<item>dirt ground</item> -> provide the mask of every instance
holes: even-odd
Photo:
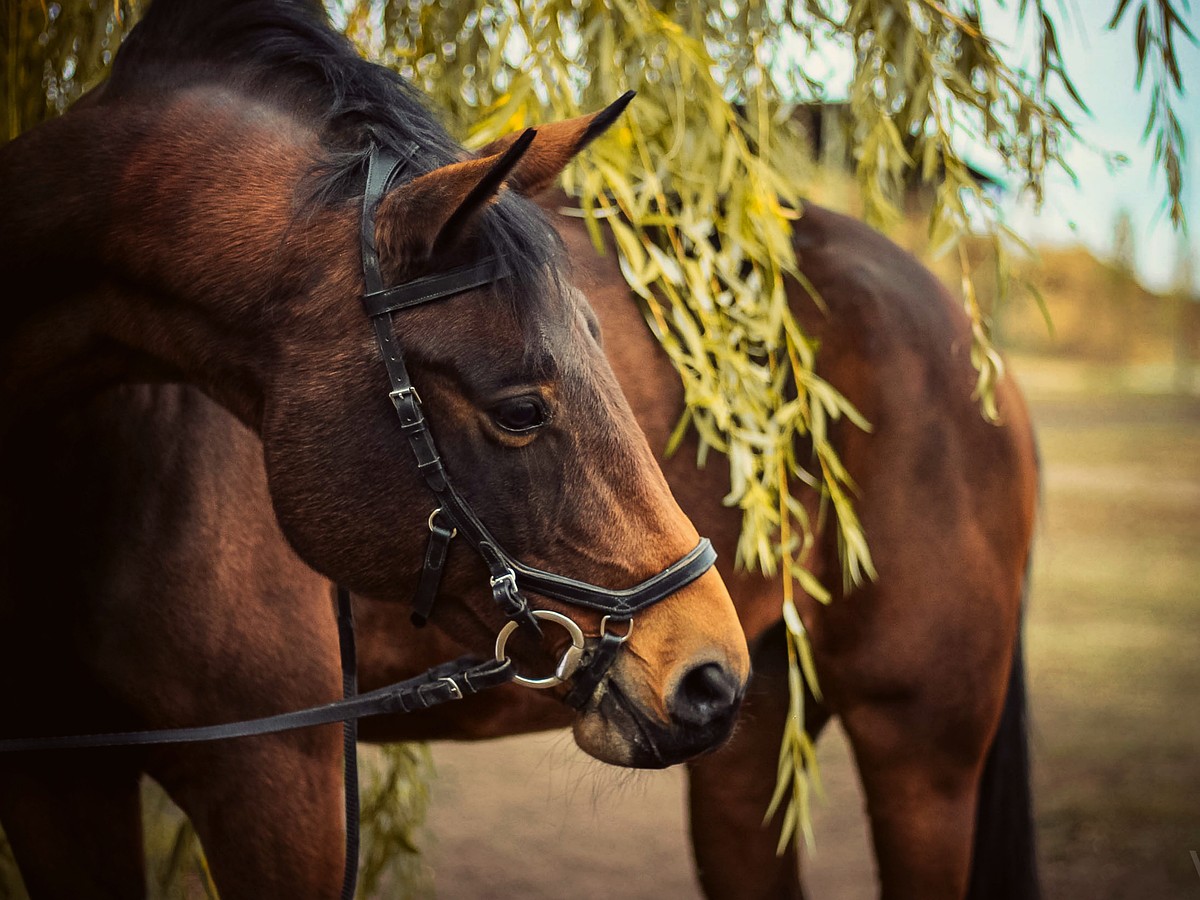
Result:
[[[1200,676],[1200,401],[1144,392],[1154,373],[1116,372],[1018,360],[1039,428],[1045,488],[1027,633],[1032,704],[1037,810],[1043,878],[1049,898],[1200,898],[1200,876],[1189,853],[1200,846]],[[694,898],[700,896],[690,866],[681,772],[625,773],[598,765],[578,753],[565,733],[472,745],[435,745],[437,771],[426,851],[439,897],[467,900],[494,898]],[[873,869],[858,786],[841,733],[831,727],[820,744],[827,798],[815,805],[817,853],[805,862],[806,884],[816,900],[869,897],[874,891]]]
[[[471,900],[555,898],[645,900],[691,900],[702,896],[694,877],[687,839],[683,773],[679,767],[662,772],[625,773],[593,762],[574,747],[567,733],[507,739],[483,745],[438,744],[433,751],[440,775],[434,785],[429,837],[425,842],[438,897]],[[871,896],[874,880],[861,798],[843,737],[832,729],[822,738],[821,757],[827,799],[816,809],[817,854],[806,865],[806,881],[814,898],[846,900]]]

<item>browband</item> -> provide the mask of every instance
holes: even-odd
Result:
[[[361,298],[367,315],[373,317],[417,306],[427,302],[452,296],[496,281],[509,275],[509,268],[500,258],[493,256],[445,273],[427,276],[399,285],[366,294]]]

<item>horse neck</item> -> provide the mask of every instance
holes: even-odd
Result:
[[[316,139],[283,114],[217,89],[197,89],[164,99],[160,104],[95,104],[27,134],[0,152],[0,195],[10,200],[0,219],[0,270],[14,290],[0,307],[0,409],[6,412],[49,405],[62,394],[124,381],[177,380],[201,387],[254,429],[258,426],[263,394],[278,347],[280,324],[290,316],[289,301],[313,288],[313,262],[353,251],[353,227],[329,229],[330,212],[295,219],[296,184],[313,163]]]

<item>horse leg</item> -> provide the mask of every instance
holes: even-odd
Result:
[[[991,746],[982,775],[977,808],[969,900],[1039,900],[1041,893],[1037,867],[1036,833],[1033,815],[1027,721],[1027,704],[1022,639],[1018,634],[1000,726]]]
[[[735,735],[722,749],[689,763],[689,792],[691,835],[699,879],[706,895],[715,900],[766,898],[777,900],[803,897],[794,842],[790,842],[782,856],[776,852],[780,835],[782,812],[765,825],[763,819],[774,791],[782,735],[788,712],[787,656],[783,626],[780,622],[764,635],[753,652],[753,674]],[[806,728],[815,739],[828,719],[828,712],[806,697]]]
[[[950,753],[925,733],[925,724],[942,713],[920,703],[904,702],[860,706],[841,716],[851,742],[866,799],[883,898],[942,898],[960,900],[966,893],[971,860],[971,842],[983,745],[976,760],[969,754]]]
[[[1024,727],[1024,684],[1019,639],[1019,589],[1010,593],[960,577],[953,585],[972,602],[956,604],[933,588],[903,590],[903,581],[895,579],[900,588],[888,593],[877,585],[863,589],[850,600],[860,606],[862,620],[880,623],[872,630],[859,628],[850,654],[818,658],[818,667],[826,677],[827,696],[850,741],[864,791],[883,898],[961,899],[968,894],[973,862],[973,840],[979,822],[983,855],[991,858],[988,891],[971,895],[1029,899],[1037,894]],[[978,801],[986,762],[992,798],[982,816]],[[836,603],[825,615],[852,620],[854,609],[836,610]],[[996,855],[1006,856],[1007,875],[996,879]],[[921,599],[940,606],[941,616],[921,607]],[[905,607],[897,597],[915,598]]]
[[[51,764],[38,760],[26,765],[9,759],[0,771],[0,817],[29,895],[34,898],[139,898],[145,895],[141,815],[138,771],[132,767],[64,754],[56,756]]]
[[[326,726],[297,732],[173,749],[154,761],[149,770],[192,821],[207,858],[216,885],[222,899],[285,897],[301,900],[339,897],[344,865],[344,834],[340,727]]]
[[[1024,716],[1023,664],[1018,636],[1012,657],[996,667],[979,664],[976,671],[947,671],[912,693],[884,698],[865,699],[838,711],[855,755],[867,802],[883,898],[1001,898],[1032,900],[1038,896],[1028,778],[1029,773]],[[963,693],[945,687],[971,683],[971,675],[981,679]],[[981,778],[988,798],[983,809],[979,805]]]

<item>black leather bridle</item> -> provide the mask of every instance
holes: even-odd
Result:
[[[429,524],[431,534],[414,602],[413,621],[422,626],[432,610],[450,542],[457,533],[479,553],[491,573],[490,584],[495,602],[509,620],[538,632],[537,618],[554,621],[571,630],[577,653],[567,653],[551,679],[526,679],[516,675],[518,682],[535,687],[549,687],[575,676],[575,688],[565,699],[577,707],[584,705],[612,662],[621,643],[628,638],[634,614],[658,602],[700,577],[712,566],[717,556],[708,540],[702,538],[692,551],[658,574],[630,588],[613,590],[525,565],[504,550],[453,485],[436,448],[392,328],[392,314],[494,283],[510,274],[502,259],[491,257],[444,272],[385,288],[375,245],[375,208],[415,151],[411,146],[405,154],[377,148],[370,153],[361,218],[362,259],[366,289],[362,304],[371,320],[391,385],[389,394],[424,481],[434,498]],[[596,646],[583,649],[581,633],[565,617],[530,608],[522,590],[605,614]],[[503,643],[498,640],[497,658],[503,658]]]
[[[370,153],[361,216],[362,258],[366,291],[361,301],[370,318],[391,385],[390,397],[423,479],[434,498],[429,519],[430,537],[414,601],[413,623],[423,626],[433,608],[451,540],[458,534],[480,554],[489,569],[492,596],[509,621],[497,638],[495,658],[482,662],[469,657],[441,664],[414,678],[361,695],[357,694],[356,655],[350,594],[341,586],[336,591],[344,699],[274,716],[208,726],[99,734],[0,739],[0,753],[197,742],[258,735],[342,721],[344,726],[346,827],[346,863],[342,889],[343,900],[354,898],[358,859],[357,719],[374,715],[408,713],[465,697],[511,681],[542,689],[575,679],[565,701],[577,708],[584,707],[630,634],[634,615],[696,580],[715,564],[716,554],[707,538],[667,569],[628,589],[608,589],[526,565],[505,551],[455,489],[437,451],[392,328],[392,314],[490,284],[509,275],[503,260],[493,257],[390,287],[383,286],[375,240],[375,214],[378,203],[417,150],[413,145],[402,154],[374,147]],[[519,676],[504,651],[508,635],[521,626],[540,634],[539,620],[556,622],[568,630],[573,640],[551,677],[538,679]],[[588,644],[578,624],[558,612],[530,608],[523,590],[603,614],[599,636]]]

